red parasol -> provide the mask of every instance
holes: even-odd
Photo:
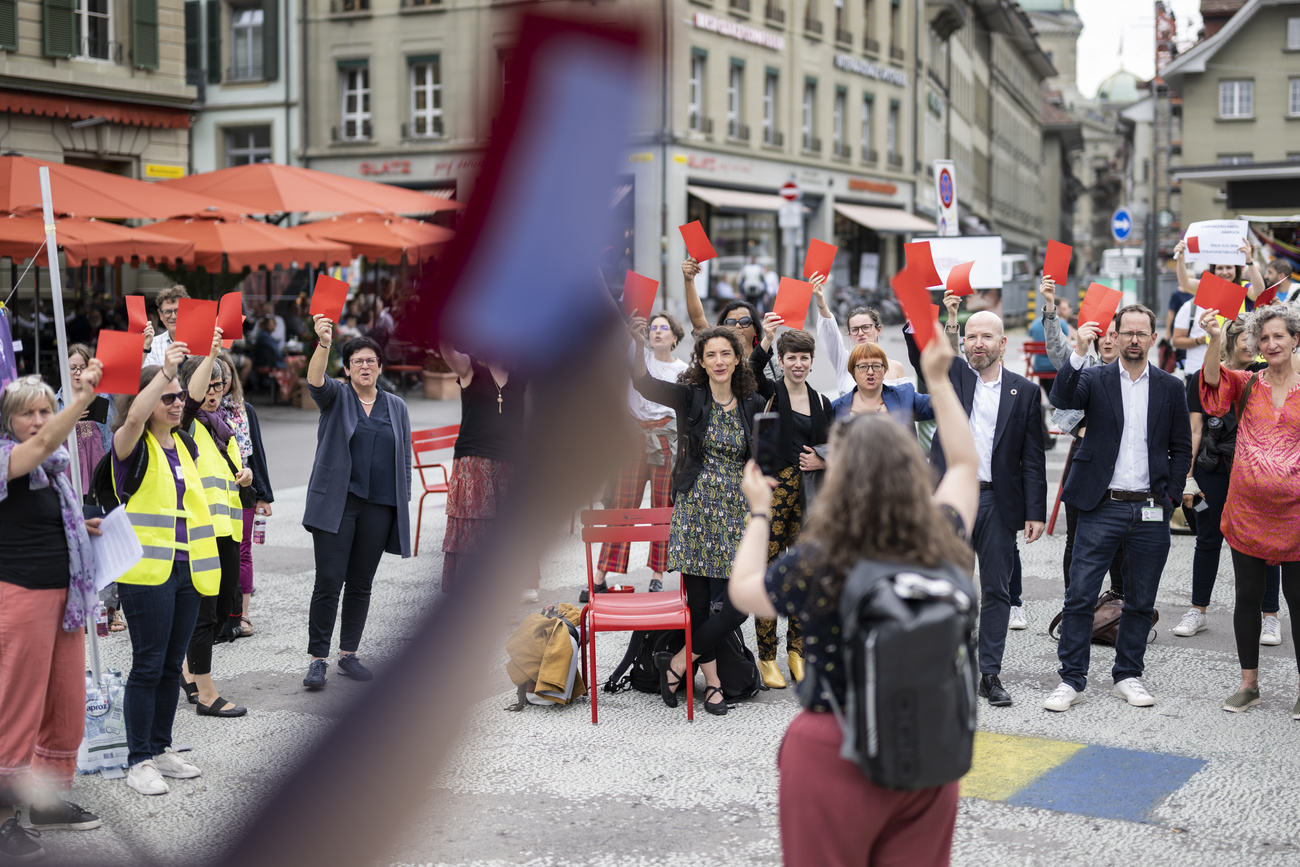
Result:
[[[179,260],[187,264],[193,264],[194,244],[182,240],[144,235],[137,231],[114,223],[78,218],[64,218],[56,221],[56,238],[65,255],[68,268],[76,268],[84,264],[129,264],[135,261],[150,263],[169,264]],[[21,262],[36,256],[36,265],[48,267],[49,259],[46,250],[40,249],[46,240],[44,221],[39,209],[0,217],[0,255]]]
[[[350,249],[345,245],[310,237],[258,221],[216,211],[209,211],[202,214],[165,220],[137,230],[140,234],[164,236],[192,242],[194,246],[194,264],[211,272],[221,271],[223,255],[233,273],[249,268],[347,262],[351,257]]]
[[[349,245],[354,256],[364,256],[371,260],[384,260],[391,264],[398,264],[404,259],[411,265],[426,259],[455,235],[452,230],[415,220],[377,212],[349,214],[293,227],[289,231]]]

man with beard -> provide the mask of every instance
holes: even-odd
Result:
[[[955,358],[948,374],[969,418],[979,459],[978,472],[980,487],[979,508],[970,541],[977,554],[981,589],[979,640],[980,693],[994,706],[1010,706],[1012,699],[999,680],[1011,609],[1010,585],[1016,554],[1016,533],[1023,528],[1026,545],[1042,536],[1046,517],[1046,485],[1044,449],[1038,389],[1030,380],[1004,368],[1001,361],[1007,342],[999,316],[982,310],[968,319],[964,341],[965,359]],[[930,459],[941,477],[946,467],[940,436],[935,435]],[[944,297],[953,324],[959,297]]]
[[[1064,712],[1081,700],[1087,679],[1094,609],[1102,580],[1119,545],[1125,545],[1129,569],[1125,572],[1124,605],[1118,629],[1113,677],[1115,695],[1140,708],[1155,702],[1140,680],[1159,580],[1170,548],[1169,517],[1179,503],[1192,457],[1190,424],[1183,383],[1146,360],[1155,339],[1156,324],[1153,312],[1141,305],[1128,305],[1118,312],[1119,361],[1079,370],[1076,355],[1060,368],[1052,392],[1053,403],[1062,408],[1086,410],[1087,430],[1065,485],[1062,500],[1080,510],[1058,650],[1062,682],[1043,704],[1048,711]]]

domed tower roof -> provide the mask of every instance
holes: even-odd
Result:
[[[1105,78],[1098,87],[1096,98],[1099,102],[1109,103],[1119,105],[1127,105],[1138,101],[1143,95],[1139,86],[1143,80],[1133,73],[1122,69]]]

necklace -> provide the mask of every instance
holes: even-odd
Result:
[[[360,402],[367,406],[373,405],[376,401],[378,396],[378,391],[375,397],[368,401],[361,397],[358,391],[357,395]]]
[[[498,413],[502,415],[503,409],[503,400],[502,387],[498,384],[496,384],[494,380],[498,393],[497,401],[498,405]]]

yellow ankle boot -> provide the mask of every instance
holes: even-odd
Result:
[[[784,689],[787,685],[779,669],[775,660],[767,660],[759,659],[757,662],[759,671],[763,682],[767,687],[774,689]]]
[[[792,677],[796,683],[801,683],[804,677],[804,660],[802,654],[792,651],[788,653],[788,666]]]

